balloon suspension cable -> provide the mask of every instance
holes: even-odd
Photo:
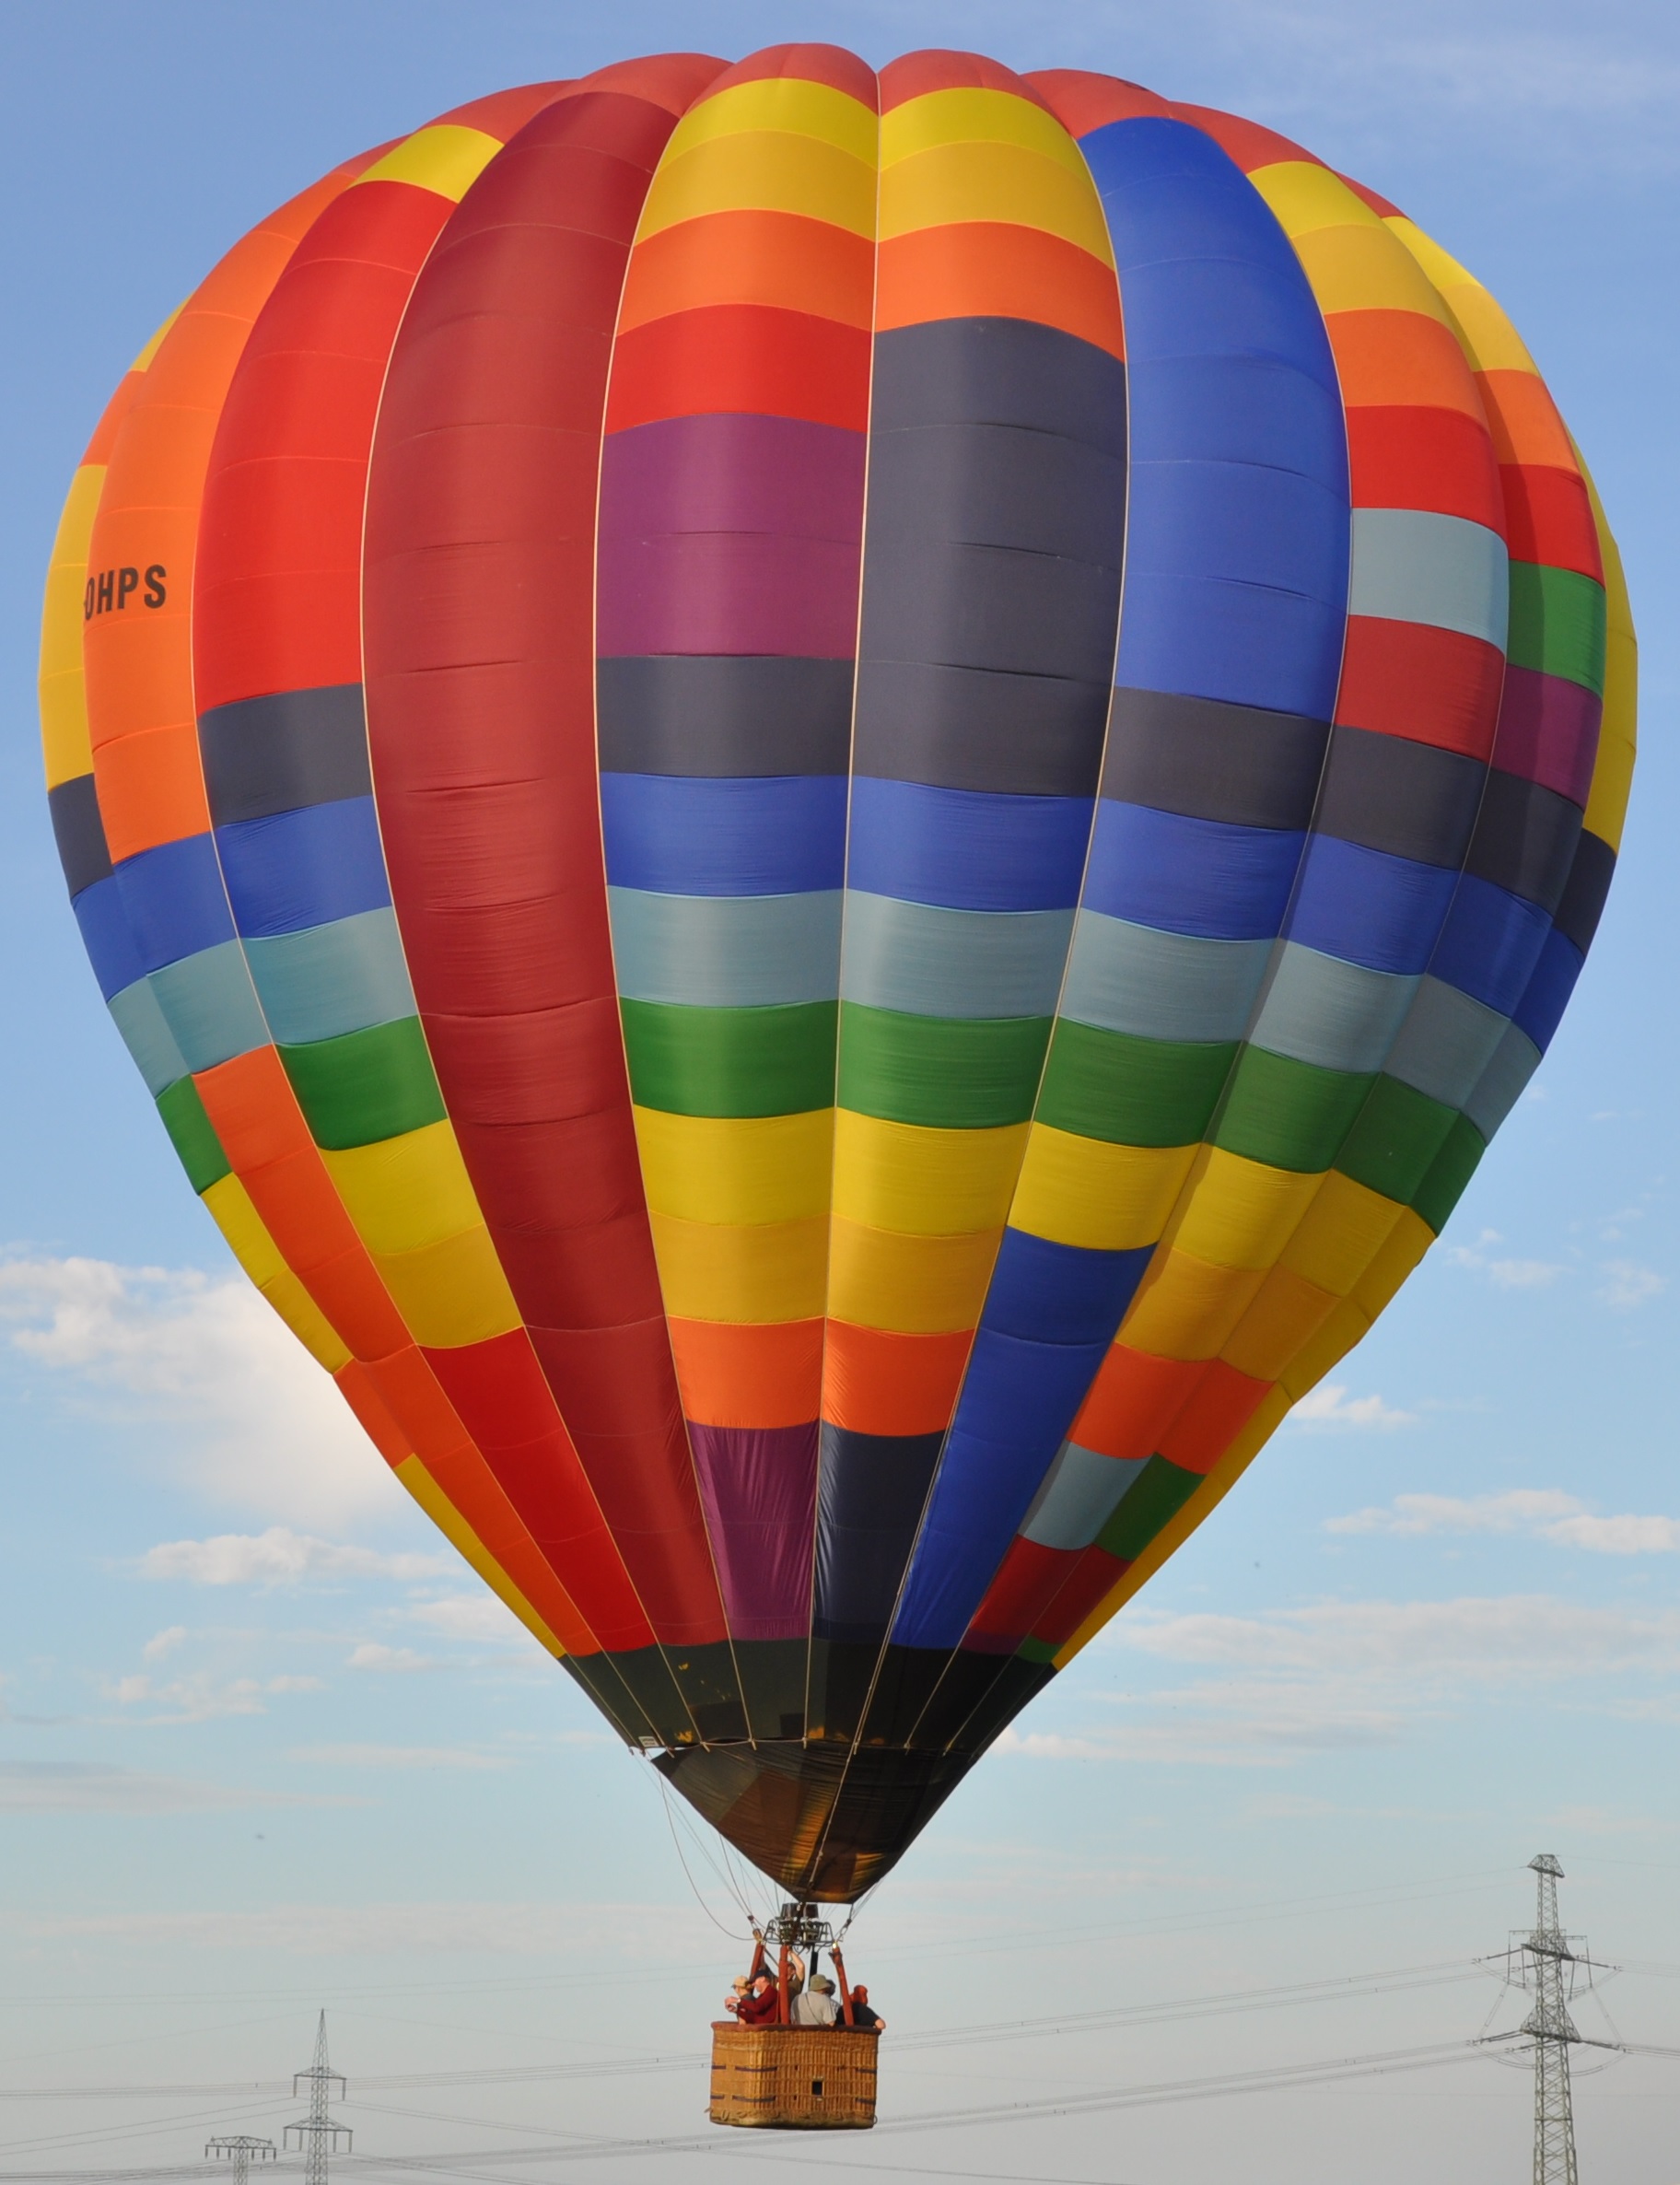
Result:
[[[752,1941],[756,1929],[751,1910],[726,1877],[719,1874],[718,1878],[748,1922],[751,1932],[741,1934],[729,1928],[716,1915],[695,1881],[679,1836],[670,1790],[660,1777],[659,1782],[671,1840],[691,1891],[706,1918],[733,1942]],[[717,1875],[718,1870],[702,1847],[698,1847]]]

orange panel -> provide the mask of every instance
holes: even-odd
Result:
[[[1202,1380],[1157,1444],[1159,1454],[1186,1470],[1204,1475],[1209,1471],[1266,1396],[1271,1385],[1242,1373],[1217,1359],[1205,1367]]]
[[[430,1452],[451,1449],[465,1442],[472,1445],[467,1431],[421,1352],[411,1343],[382,1358],[367,1361],[368,1374],[402,1431],[410,1436],[412,1448],[430,1466]]]
[[[1418,313],[1402,310],[1363,310],[1327,314],[1325,321],[1347,406],[1385,405],[1421,406],[1455,411],[1482,421],[1481,403],[1455,337],[1442,323]]]
[[[1117,356],[1125,356],[1119,292],[1114,272],[1070,241],[1024,227],[1005,223],[966,222],[923,229],[885,240],[881,247],[876,325],[883,330],[960,317],[998,317],[1028,321],[1061,329]]]
[[[197,1074],[194,1081],[232,1166],[240,1174],[292,1153],[313,1149],[313,1141],[276,1050],[267,1046]]]
[[[368,1436],[393,1468],[414,1454],[411,1439],[398,1424],[364,1365],[354,1360],[332,1375],[336,1384]]]
[[[469,1442],[449,1449],[418,1454],[438,1489],[569,1653],[599,1653],[601,1647],[488,1470],[482,1456]]]
[[[206,833],[211,825],[195,727],[190,720],[129,734],[99,745],[96,758],[99,804],[111,859],[118,862],[146,848]]]
[[[739,210],[710,215],[659,231],[636,248],[630,260],[619,321],[619,334],[664,316],[717,303],[754,304],[789,309],[868,330],[870,324],[874,272],[872,245],[869,240],[823,221],[779,211]]]
[[[694,1422],[721,1427],[772,1428],[805,1424],[818,1417],[822,1360],[822,1323],[819,1318],[769,1325],[713,1323],[671,1317],[668,1324],[685,1415]]]
[[[1579,468],[1567,428],[1544,381],[1534,373],[1511,369],[1479,372],[1475,376],[1484,402],[1497,458],[1502,463],[1545,464],[1579,475]]]
[[[973,1339],[973,1330],[921,1335],[881,1331],[836,1320],[830,1322],[824,1375],[822,1417],[835,1425],[860,1432],[894,1435],[941,1431],[950,1422]]]

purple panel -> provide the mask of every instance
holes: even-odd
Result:
[[[1594,693],[1569,680],[1513,665],[1507,668],[1492,765],[1513,775],[1538,782],[1584,807],[1592,777],[1603,705]]]
[[[728,1428],[691,1423],[689,1432],[731,1634],[740,1639],[803,1639],[809,1634],[819,1429],[814,1423],[775,1429]]]
[[[866,441],[862,434],[799,420],[726,413],[664,420],[610,437],[604,446],[599,531],[598,646],[604,655],[694,654],[849,659],[856,642]]]

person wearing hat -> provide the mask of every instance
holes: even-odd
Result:
[[[860,1983],[854,1986],[851,1992],[853,2029],[884,2031],[886,2023],[874,2010],[869,2001],[868,1986]]]
[[[825,1975],[817,1972],[811,1979],[808,1985],[794,2001],[791,2012],[792,2024],[801,2027],[823,2028],[832,2027],[840,2015],[834,1981]]]

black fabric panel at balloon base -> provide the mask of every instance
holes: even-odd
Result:
[[[686,1705],[698,1738],[704,1743],[745,1741],[749,1735],[747,1717],[740,1691],[736,1660],[728,1640],[689,1648],[666,1647],[664,1653],[672,1677]]]
[[[664,1745],[693,1744],[696,1728],[660,1649],[650,1646],[604,1654],[566,1656],[566,1665],[612,1721],[629,1723],[625,1734],[639,1746],[649,1734]],[[636,1710],[648,1726],[645,1732],[635,1725]]]
[[[746,1640],[736,1638],[731,1643],[751,1737],[758,1742],[799,1738],[805,1731],[809,1648],[804,1640]]]

